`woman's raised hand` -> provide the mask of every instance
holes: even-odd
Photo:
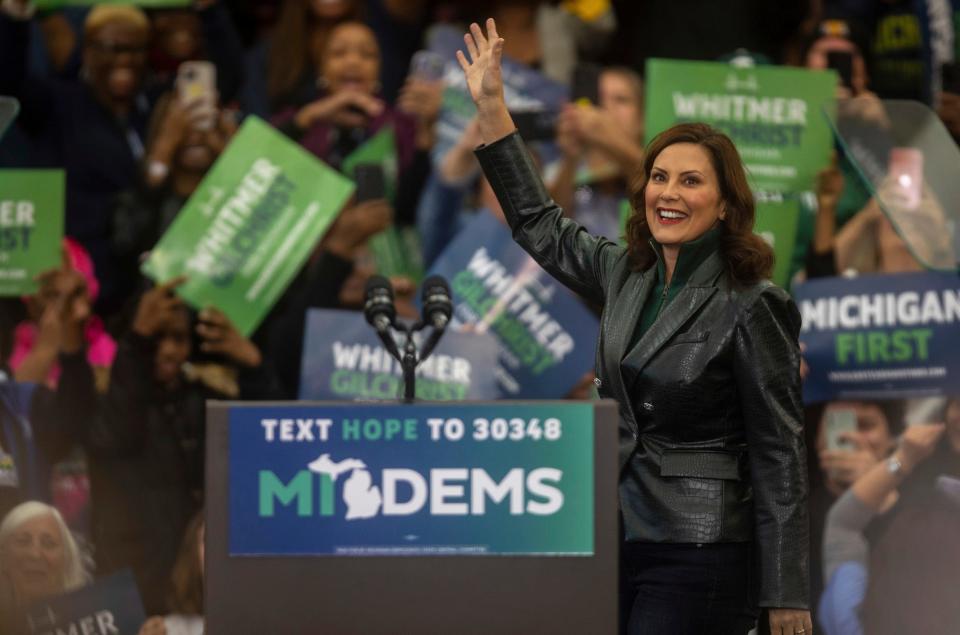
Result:
[[[457,58],[464,72],[470,93],[478,109],[478,125],[483,143],[490,143],[508,135],[514,131],[515,127],[505,104],[501,68],[501,62],[504,40],[498,36],[494,19],[490,18],[486,21],[487,35],[484,35],[480,27],[475,23],[470,25],[470,33],[464,35],[464,40],[471,60],[461,51],[457,51]]]
[[[485,37],[482,30],[476,23],[470,24],[470,32],[463,36],[470,58],[469,62],[462,51],[457,50],[457,58],[464,71],[471,95],[478,108],[491,101],[503,100],[503,87],[501,73],[501,59],[504,41],[497,33],[495,21],[489,17],[486,23],[487,35]]]

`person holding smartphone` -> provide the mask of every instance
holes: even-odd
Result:
[[[380,48],[373,31],[363,22],[349,21],[334,27],[326,41],[320,79],[323,90],[319,98],[282,112],[272,120],[279,130],[333,167],[338,168],[346,157],[383,128],[389,126],[393,127],[396,143],[397,189],[395,200],[395,219],[401,224],[412,224],[415,217],[416,205],[430,169],[429,151],[433,143],[432,129],[439,112],[439,85],[433,89],[437,99],[428,100],[415,98],[401,101],[406,111],[394,108],[379,97],[381,57]],[[425,87],[408,83],[407,89],[422,95]]]
[[[215,84],[211,82],[206,96],[187,98],[186,93],[169,93],[159,100],[151,119],[152,134],[148,140],[141,175],[137,183],[119,194],[110,209],[110,242],[113,258],[117,265],[114,275],[116,288],[125,300],[134,296],[142,282],[139,265],[144,256],[157,242],[198,187],[237,129],[234,113],[220,109],[216,101]]]
[[[24,132],[49,167],[63,168],[66,177],[65,233],[78,241],[90,254],[100,278],[101,290],[95,310],[103,316],[117,309],[123,300],[116,287],[116,267],[109,245],[109,215],[114,196],[136,182],[151,104],[142,91],[147,68],[147,47],[150,36],[150,24],[143,10],[130,5],[98,5],[91,9],[85,20],[82,55],[83,69],[79,78],[65,81],[53,81],[30,75],[28,69],[32,8],[28,2],[4,2],[0,8],[0,94],[13,96],[20,100],[21,110],[16,125]]]
[[[960,529],[960,509],[940,483],[960,476],[960,397],[951,397],[939,422],[909,425],[899,440],[895,452],[862,475],[833,506],[828,514],[823,553],[827,588],[820,602],[821,618],[828,635],[890,635],[906,633],[954,634],[960,621],[960,606],[956,601],[956,590],[960,585],[960,548],[956,547]]]
[[[817,453],[827,489],[835,497],[841,495],[848,487],[877,463],[885,459],[895,449],[898,436],[903,429],[904,409],[903,402],[895,400],[881,402],[847,401],[830,402],[824,411],[818,431],[817,442]]]
[[[520,245],[549,273],[578,293],[603,306],[595,381],[601,396],[615,399],[620,407],[618,469],[621,521],[622,623],[629,634],[747,634],[756,624],[759,607],[774,634],[809,635],[813,630],[809,608],[807,487],[800,387],[799,312],[787,293],[767,281],[774,260],[771,248],[753,233],[754,204],[741,159],[729,138],[704,124],[682,124],[664,131],[648,145],[628,225],[626,247],[587,233],[551,200],[505,106],[500,63],[504,45],[491,18],[484,32],[474,23],[465,37],[467,54],[457,54],[477,110],[482,146],[475,151]]]

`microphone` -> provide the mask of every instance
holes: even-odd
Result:
[[[424,323],[432,326],[436,329],[441,330],[447,325],[452,315],[453,309],[449,284],[440,276],[434,275],[429,277],[423,282],[422,291],[422,314]]]
[[[388,334],[390,327],[394,324],[396,316],[396,309],[394,303],[394,293],[390,281],[383,276],[373,275],[367,281],[365,287],[365,295],[364,314],[366,321],[376,329],[380,335]]]

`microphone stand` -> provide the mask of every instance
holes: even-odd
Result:
[[[413,333],[417,330],[417,324],[412,329],[404,327],[406,338],[403,357],[401,361],[405,389],[403,402],[409,404],[413,403],[415,398],[416,372],[416,368],[419,363],[416,347],[413,337]]]
[[[383,331],[377,330],[378,336],[386,349],[397,361],[401,361],[400,353],[393,338],[388,331]]]
[[[429,326],[421,320],[409,327],[398,322],[394,327],[405,334],[405,339],[402,358],[395,345],[392,350],[388,346],[388,350],[401,364],[404,383],[404,392],[403,403],[411,404],[415,401],[416,371],[417,366],[430,355],[445,331],[445,328],[434,328],[418,355],[413,335]]]
[[[430,355],[444,333],[446,328],[434,328],[430,335],[424,344],[423,348],[420,353],[420,360],[426,359]]]

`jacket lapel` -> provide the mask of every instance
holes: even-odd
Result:
[[[722,263],[718,253],[714,252],[699,266],[683,288],[633,348],[626,352],[623,361],[629,360],[629,365],[638,371],[644,367],[674,335],[703,305],[717,290],[715,283],[722,269]],[[634,320],[640,319],[638,310]]]
[[[604,341],[603,350],[613,353],[605,357],[606,374],[608,378],[615,378],[614,386],[610,387],[612,396],[622,404],[629,404],[621,370],[621,361],[633,337],[633,333],[639,321],[642,309],[653,289],[656,274],[655,269],[651,268],[644,272],[630,275],[625,285],[620,291],[614,307],[610,315],[611,319],[603,333]]]
[[[613,313],[616,323],[612,329],[608,329],[608,335],[611,331],[615,335],[609,343],[609,350],[613,350],[616,354],[613,360],[609,360],[619,368],[619,363],[625,354],[640,320],[642,310],[649,299],[655,283],[656,277],[656,270],[651,268],[641,274],[632,276],[621,292],[617,301],[617,306]]]

